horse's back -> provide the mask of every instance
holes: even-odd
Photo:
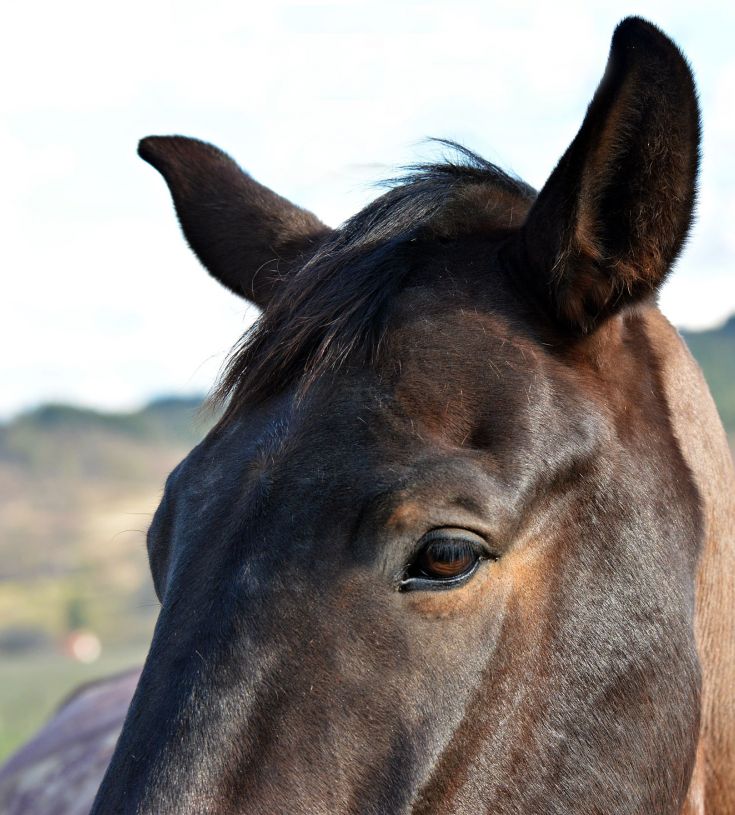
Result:
[[[0,811],[5,815],[87,815],[112,754],[139,676],[137,669],[83,686],[70,697],[36,736],[19,750],[0,770]]]

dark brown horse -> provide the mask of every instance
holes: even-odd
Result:
[[[152,574],[162,605],[153,643],[93,813],[116,813],[415,813],[722,815],[735,814],[735,480],[723,432],[700,372],[656,305],[656,294],[681,249],[692,218],[698,165],[699,119],[693,80],[683,56],[660,31],[640,19],[627,19],[614,34],[608,68],[577,136],[539,194],[468,152],[461,162],[420,168],[335,232],[254,181],[216,148],[181,137],[145,138],[139,151],[167,180],[187,241],[214,277],[264,310],[233,355],[221,389],[228,404],[222,421],[171,475],[148,536]]]

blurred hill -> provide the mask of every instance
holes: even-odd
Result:
[[[9,647],[22,648],[24,630],[32,638],[52,640],[75,628],[92,627],[109,643],[125,642],[148,627],[155,603],[146,574],[145,531],[158,500],[166,475],[202,436],[206,428],[197,418],[201,399],[159,399],[138,412],[112,415],[63,405],[47,405],[22,415],[0,428],[0,653]]]

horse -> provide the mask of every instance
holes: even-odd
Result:
[[[216,393],[225,408],[215,427],[171,474],[147,537],[152,576],[161,607],[149,653],[91,813],[299,813],[559,815],[731,815],[735,810],[735,474],[722,427],[702,375],[681,339],[657,307],[657,295],[688,236],[696,198],[701,123],[694,83],[686,58],[663,32],[640,18],[626,18],[614,31],[607,67],[578,132],[540,192],[472,153],[415,168],[337,230],[256,182],[218,148],[187,137],[147,137],[139,155],[163,175],[190,248],[214,278],[263,310],[234,350]]]

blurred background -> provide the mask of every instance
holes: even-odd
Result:
[[[661,298],[662,309],[681,330],[705,370],[731,441],[735,436],[735,98],[734,8],[721,3],[645,2],[556,3],[374,0],[367,2],[137,2],[41,2],[4,5],[0,28],[0,199],[2,294],[0,313],[0,760],[27,737],[75,684],[143,661],[157,610],[145,559],[145,532],[167,474],[206,431],[210,419],[197,411],[230,347],[257,314],[206,276],[180,236],[164,183],[134,155],[139,137],[178,132],[211,141],[229,152],[258,179],[335,226],[377,194],[375,183],[408,163],[437,157],[426,136],[455,139],[540,187],[573,136],[603,71],[614,24],[630,13],[649,17],[677,41],[692,64],[698,81],[705,128],[699,215],[690,242]]]

